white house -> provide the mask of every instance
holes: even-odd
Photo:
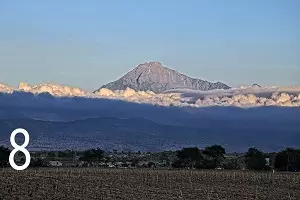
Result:
[[[53,166],[58,167],[62,166],[62,163],[58,161],[49,161],[49,166]]]

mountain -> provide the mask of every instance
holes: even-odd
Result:
[[[112,90],[124,90],[127,88],[131,88],[138,91],[145,91],[149,90],[157,93],[161,93],[168,90],[173,89],[187,89],[200,90],[204,91],[216,89],[229,89],[230,87],[224,83],[218,82],[214,83],[199,79],[189,77],[176,71],[162,66],[162,64],[158,62],[148,62],[138,65],[137,67],[119,79],[115,81],[102,86],[101,88],[95,91],[96,92],[102,88],[106,88]]]
[[[189,127],[182,125],[172,125],[162,124],[143,118],[129,118],[123,119],[112,117],[103,117],[63,122],[54,122],[29,119],[0,119],[0,127],[1,131],[0,140],[0,145],[5,145],[10,146],[9,139],[10,133],[16,128],[23,127],[30,133],[30,143],[27,149],[50,149],[54,150],[99,148],[107,150],[118,149],[116,150],[147,151],[153,151],[176,150],[188,146],[197,146],[201,148],[214,144],[220,144],[225,147],[228,152],[242,152],[247,150],[247,148],[254,146],[265,151],[277,151],[288,146],[299,146],[300,136],[298,123],[292,122],[274,120],[261,122],[261,120],[249,119],[232,120],[225,118],[221,120],[214,120],[206,119],[198,121],[198,127]],[[22,138],[17,138],[17,142]]]

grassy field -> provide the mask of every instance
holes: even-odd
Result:
[[[44,168],[42,169],[27,169],[24,171],[15,171],[11,169],[6,169],[0,170],[0,199],[104,199],[126,199],[130,200],[135,199],[143,200],[156,199],[168,200],[175,199],[189,199],[222,200],[257,199],[300,200],[300,174],[292,173],[277,173],[273,174],[268,172],[220,171],[215,170],[211,171],[205,170],[201,171],[175,170],[118,169],[80,168]]]

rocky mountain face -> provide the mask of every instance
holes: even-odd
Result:
[[[162,66],[162,64],[158,62],[148,62],[138,65],[137,67],[119,79],[115,81],[102,86],[98,91],[102,88],[106,88],[112,90],[124,90],[127,88],[131,88],[137,91],[145,91],[149,90],[157,93],[161,93],[168,90],[173,89],[189,89],[206,91],[216,89],[229,89],[230,87],[224,83],[218,82],[214,83],[199,79],[189,77],[176,71]]]

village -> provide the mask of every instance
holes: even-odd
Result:
[[[133,152],[129,151],[127,152],[114,150],[110,152],[106,152],[100,149],[91,149],[83,151],[75,151],[71,150],[61,151],[41,151],[31,152],[31,162],[29,167],[88,167],[111,168],[159,168],[163,169],[180,168],[193,169],[197,168],[208,169],[217,169],[219,170],[224,169],[245,170],[250,168],[246,162],[246,153],[238,153],[222,154],[222,152],[218,155],[210,155],[206,152],[202,153],[198,148],[184,148],[183,150],[179,151],[149,152]],[[260,162],[263,164],[260,168],[270,170],[274,168],[276,153],[270,153],[264,155]],[[22,154],[18,154],[15,158],[16,163],[20,164],[24,163],[24,158]],[[211,146],[210,148],[217,147],[219,145]],[[182,156],[183,152],[187,155]]]
[[[34,152],[32,154],[32,162],[31,167],[38,167],[91,167],[114,168],[149,168],[153,167],[160,168],[164,168],[171,167],[171,163],[169,159],[175,158],[177,155],[172,152],[167,152],[161,156],[168,155],[164,157],[159,157],[161,153],[154,153],[146,152],[148,153],[136,152],[126,152],[122,151],[120,152],[116,151],[110,152],[105,152],[101,153],[98,158],[93,157],[91,154],[90,157],[84,155],[84,152],[67,150],[66,151]],[[19,159],[19,162],[22,162],[22,155]],[[86,152],[94,150],[87,150]]]

